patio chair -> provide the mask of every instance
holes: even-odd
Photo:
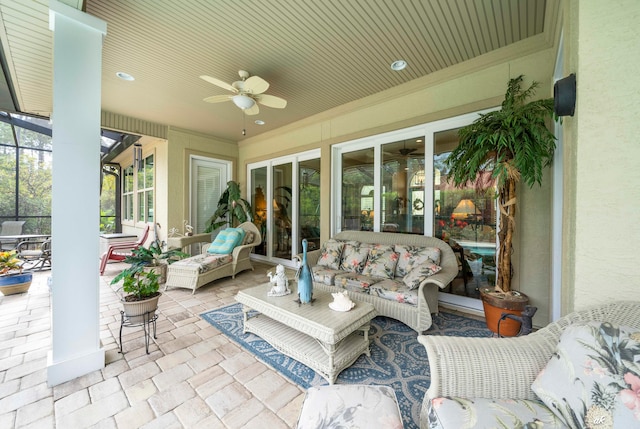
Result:
[[[18,243],[18,239],[2,239],[2,236],[8,236],[21,235],[25,221],[5,221],[1,223],[0,236],[0,250],[11,250],[15,248]]]
[[[21,242],[16,246],[17,256],[26,262],[33,263],[33,266],[29,267],[30,270],[35,270],[36,268],[40,271],[46,267],[51,268],[51,237],[41,242],[25,241]],[[37,248],[32,248],[37,244]]]
[[[150,225],[147,224],[141,236],[137,241],[123,242],[118,242],[110,245],[105,253],[101,256],[100,271],[100,275],[103,275],[107,264],[109,260],[122,261],[128,256],[130,255],[133,250],[143,245],[148,237],[150,229]]]

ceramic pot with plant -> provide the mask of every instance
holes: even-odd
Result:
[[[136,270],[125,270],[112,280],[111,284],[115,284],[122,280],[122,290],[125,295],[121,299],[124,309],[125,314],[131,324],[136,324],[150,321],[154,316],[158,306],[158,301],[161,295],[159,291],[160,284],[158,280],[160,276],[152,271],[144,271],[141,267]]]
[[[482,184],[478,179],[482,172],[489,171],[497,186],[500,217],[498,240],[497,276],[495,288],[485,288],[480,291],[487,313],[487,301],[484,297],[491,295],[493,304],[503,305],[505,310],[518,314],[528,302],[528,298],[522,293],[511,290],[513,270],[512,263],[513,239],[515,232],[515,217],[518,200],[516,192],[517,182],[523,182],[531,188],[535,184],[540,185],[545,168],[551,164],[555,148],[555,137],[549,127],[553,114],[553,98],[526,101],[534,95],[539,84],[535,81],[526,89],[522,87],[523,75],[510,79],[501,109],[484,114],[471,124],[458,130],[459,144],[452,152],[446,162],[449,169],[448,176],[458,188],[470,182],[482,189]],[[497,332],[497,327],[488,325],[492,331]]]
[[[32,273],[30,272],[23,273],[22,266],[22,261],[18,258],[15,250],[5,251],[0,252],[0,291],[4,295],[9,295],[27,292],[29,289],[32,282]]]

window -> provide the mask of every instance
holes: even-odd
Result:
[[[332,210],[332,236],[343,230],[368,230],[382,232],[393,232],[434,236],[449,242],[465,260],[459,263],[469,276],[455,279],[449,292],[458,296],[448,303],[460,304],[456,300],[462,296],[466,299],[478,297],[477,288],[492,282],[495,275],[496,229],[497,215],[494,186],[488,173],[478,178],[484,185],[484,192],[477,192],[473,183],[459,189],[447,182],[446,159],[458,143],[457,129],[470,123],[478,116],[474,113],[405,129],[334,145],[332,158],[334,187]],[[464,302],[471,308],[476,308],[476,303]]]
[[[150,154],[141,161],[141,167],[136,170],[133,165],[128,166],[124,171],[123,178],[122,195],[123,221],[154,222],[154,155]]]

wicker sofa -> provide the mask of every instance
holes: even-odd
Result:
[[[192,289],[192,295],[199,288],[215,280],[230,276],[234,278],[239,272],[249,269],[253,270],[250,257],[253,248],[261,243],[261,235],[256,226],[251,222],[246,222],[237,226],[245,230],[245,238],[242,244],[235,246],[230,254],[212,254],[206,253],[212,239],[210,234],[203,235],[203,241],[200,254],[183,259],[172,264],[167,267],[167,279],[165,285],[165,290],[169,287],[175,287]]]
[[[527,336],[508,338],[471,338],[436,336],[419,336],[418,340],[426,347],[431,377],[430,386],[423,401],[419,426],[424,429],[442,429],[466,427],[539,427],[550,428],[611,427],[615,428],[640,427],[640,350],[640,302],[623,301],[601,305],[572,313]],[[595,397],[613,388],[609,400],[598,400],[590,404]],[[591,425],[592,419],[605,425]],[[630,327],[626,335],[622,327]]]
[[[429,329],[432,324],[431,314],[438,312],[438,292],[449,284],[458,275],[458,265],[456,257],[449,245],[440,239],[420,235],[361,231],[341,231],[331,240],[347,243],[366,243],[372,245],[409,246],[417,249],[438,248],[440,255],[439,265],[440,271],[426,278],[414,289],[408,290],[403,283],[403,278],[395,277],[390,279],[370,278],[363,277],[360,272],[346,273],[342,270],[330,270],[318,265],[320,258],[326,250],[326,243],[319,249],[307,253],[307,261],[314,274],[314,289],[332,292],[340,292],[346,290],[353,299],[372,303],[379,314],[401,321],[419,333]],[[367,283],[366,287],[349,287],[348,281],[362,284]],[[350,278],[348,274],[360,274]],[[372,280],[374,287],[368,287]],[[297,259],[301,260],[302,256],[298,254]],[[377,289],[378,293],[370,292]],[[397,298],[392,297],[397,293]]]

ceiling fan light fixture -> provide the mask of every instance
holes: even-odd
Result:
[[[391,65],[391,69],[395,71],[400,71],[406,68],[407,66],[407,62],[404,60],[395,60]]]
[[[249,109],[255,105],[255,100],[245,95],[236,95],[232,97],[232,100],[236,106],[243,110],[245,110]]]

